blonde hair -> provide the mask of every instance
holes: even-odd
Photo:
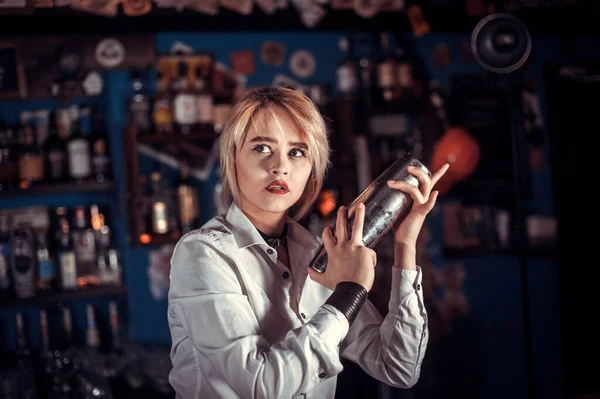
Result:
[[[228,209],[232,202],[240,204],[240,193],[236,176],[235,155],[236,149],[245,141],[249,127],[254,123],[258,113],[262,110],[269,110],[273,116],[273,108],[278,108],[287,112],[295,122],[303,134],[309,148],[308,153],[313,167],[303,193],[297,202],[290,208],[289,216],[297,221],[305,215],[316,199],[322,187],[324,177],[330,166],[330,148],[325,123],[319,111],[310,99],[301,92],[291,88],[279,87],[263,87],[253,90],[235,105],[219,139],[220,151],[221,180],[222,184],[221,198],[223,209]]]

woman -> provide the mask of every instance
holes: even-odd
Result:
[[[340,355],[360,365],[367,373],[389,385],[408,388],[417,382],[428,339],[426,311],[420,286],[421,273],[415,262],[415,243],[425,217],[435,204],[436,194],[430,190],[448,167],[443,168],[430,178],[418,169],[410,170],[420,181],[420,189],[401,182],[389,182],[390,187],[410,193],[414,201],[411,213],[400,226],[395,227],[395,260],[388,316],[383,318],[366,298],[374,280],[375,252],[363,245],[361,238],[365,207],[358,206],[352,236],[346,234],[347,209],[340,206],[335,230],[325,228],[322,237],[329,259],[326,272],[321,274],[307,267],[321,242],[296,222],[308,211],[319,192],[329,163],[329,147],[324,121],[311,101],[293,89],[268,87],[255,90],[237,104],[220,138],[223,197],[229,211],[210,220],[200,229],[186,234],[178,243],[172,255],[168,315],[172,340],[170,381],[179,398],[334,398],[337,377],[342,370]]]

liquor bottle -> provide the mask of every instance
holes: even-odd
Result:
[[[385,102],[391,101],[394,97],[394,91],[396,84],[396,73],[397,65],[396,58],[391,48],[388,32],[381,32],[380,37],[380,41],[382,53],[379,61],[377,65],[377,86],[379,94],[379,100]]]
[[[141,77],[141,73],[138,69],[132,70],[132,95],[129,102],[129,121],[135,125],[139,135],[150,135],[152,130],[150,100],[145,83]]]
[[[196,97],[197,107],[197,121],[200,132],[209,131],[213,126],[213,97],[210,88],[210,82],[207,76],[207,72],[202,64],[198,64],[195,71],[194,89]]]
[[[405,97],[412,91],[413,85],[413,66],[408,53],[409,50],[408,45],[399,39],[396,46],[396,85],[398,92],[398,97]]]
[[[57,121],[57,117],[55,112],[51,112],[49,118],[49,129],[47,138],[44,144],[44,150],[46,157],[46,162],[47,178],[50,183],[57,183],[66,181],[68,176],[67,167],[67,150],[66,143],[59,135]]]
[[[19,384],[20,398],[25,399],[34,399],[38,397],[37,392],[35,374],[34,364],[28,340],[25,333],[25,327],[22,313],[18,312],[15,315],[16,347],[16,353],[17,367],[19,375]]]
[[[33,229],[27,224],[22,223],[13,228],[11,240],[11,269],[15,293],[18,298],[29,298],[35,296],[35,277],[36,261],[34,235]]]
[[[360,99],[362,99],[366,113],[370,112],[373,103],[375,80],[375,63],[373,59],[373,52],[371,44],[367,35],[363,35],[360,39],[360,49],[361,55],[358,63],[360,82]]]
[[[346,37],[342,37],[339,41],[339,46],[342,53],[342,58],[337,67],[336,68],[336,84],[338,93],[343,97],[355,98],[358,94],[359,87],[358,66],[356,62],[351,55],[351,44],[350,39]]]
[[[45,230],[36,230],[37,242],[37,271],[38,269],[37,278],[37,289],[41,291],[49,291],[53,289],[56,275],[56,270],[54,262],[50,255],[47,240],[47,231]]]
[[[96,236],[93,228],[91,228],[88,222],[86,208],[82,205],[77,205],[74,209],[74,227],[72,233],[73,244],[77,263],[77,276],[79,285],[95,285],[99,284],[99,275],[96,260]]]
[[[170,83],[167,76],[166,78],[160,70],[157,75],[157,93],[153,102],[152,117],[156,136],[169,136],[173,134],[173,120],[172,97],[170,91]]]
[[[10,240],[10,236],[8,216],[5,214],[0,214],[0,298],[6,298],[10,296],[11,283],[10,268],[10,247],[11,249]]]
[[[101,251],[107,250],[110,246],[110,227],[106,224],[105,220],[106,220],[104,213],[100,211],[99,205],[93,203],[90,207],[91,225],[94,231],[95,236],[96,250]]]
[[[161,235],[169,233],[169,220],[171,207],[169,207],[170,202],[171,202],[167,191],[161,187],[161,173],[157,170],[151,174],[152,187],[151,202],[151,231],[155,234],[159,234]]]
[[[69,175],[70,179],[77,183],[82,183],[90,180],[91,174],[91,159],[90,148],[88,139],[84,136],[81,128],[80,113],[77,106],[73,106],[71,109],[71,119],[72,117],[71,132],[67,144],[68,161],[69,169]]]
[[[0,121],[0,191],[7,190],[14,188],[17,181],[18,173],[18,149],[13,140],[13,129],[6,125],[4,122]]]
[[[111,335],[111,343],[112,349],[117,351],[122,349],[122,344],[120,330],[119,316],[118,312],[117,303],[114,301],[109,301],[109,320]]]
[[[45,177],[44,158],[41,150],[36,141],[34,127],[30,124],[26,124],[22,126],[21,133],[21,140],[20,153],[18,162],[20,186],[23,189],[42,183]]]
[[[197,223],[199,211],[199,204],[197,192],[189,175],[189,167],[187,161],[183,160],[180,164],[180,176],[177,191],[178,198],[180,226],[182,234],[184,234],[197,228]]]
[[[60,287],[64,290],[69,290],[77,288],[77,273],[76,256],[73,247],[73,243],[70,230],[70,224],[68,218],[67,208],[63,207],[59,207],[55,210],[58,229],[55,233],[56,237],[58,267],[60,278]]]
[[[189,72],[189,68],[187,62],[181,61],[178,65],[178,75],[173,84],[174,91],[173,108],[175,127],[176,133],[183,135],[189,134],[193,132],[195,124],[198,119],[197,114],[197,99],[193,92],[188,74]]]
[[[109,147],[108,138],[101,112],[96,108],[92,108],[92,133],[90,137],[91,160],[92,170],[92,174],[94,181],[101,183],[112,179],[112,168]]]

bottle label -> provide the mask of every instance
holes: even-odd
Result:
[[[44,179],[44,171],[43,158],[38,155],[27,154],[20,157],[19,160],[19,170],[20,178],[24,180],[27,179],[27,180],[38,181]]]
[[[173,120],[172,110],[169,101],[165,100],[158,100],[154,103],[153,114],[153,119],[156,126],[169,126],[172,124]]]
[[[342,93],[349,93],[354,92],[357,88],[358,83],[355,75],[353,70],[351,66],[346,65],[341,67],[337,69],[337,80],[338,90]]]
[[[75,253],[72,251],[67,251],[59,254],[59,260],[61,275],[61,285],[63,289],[67,289],[76,288],[77,284]]]
[[[89,143],[84,139],[79,139],[68,142],[69,164],[69,172],[71,176],[77,178],[90,176],[91,171],[90,158]]]
[[[53,278],[55,272],[55,268],[53,262],[49,259],[43,259],[45,260],[41,260],[38,262],[38,266],[39,278],[42,280],[47,281]]]
[[[395,70],[393,62],[387,61],[378,65],[378,75],[377,73],[378,80],[378,84],[380,88],[390,88],[394,86],[395,80]]]
[[[195,123],[197,119],[197,115],[196,100],[194,95],[188,94],[180,94],[175,98],[174,105],[174,114],[175,120],[178,124],[185,125],[191,125]]]
[[[204,124],[209,124],[213,122],[213,100],[212,96],[208,95],[201,95],[197,97],[198,117],[198,122]]]
[[[397,68],[397,80],[399,85],[404,88],[410,88],[412,85],[412,66],[408,63],[400,63]]]

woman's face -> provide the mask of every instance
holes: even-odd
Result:
[[[272,112],[268,110],[260,111],[256,118],[256,122],[250,126],[245,141],[236,150],[235,156],[237,181],[240,192],[240,208],[255,219],[268,221],[285,216],[288,209],[294,205],[302,195],[312,169],[311,159],[308,153],[308,145],[302,133],[290,115],[285,111],[276,107]]]

